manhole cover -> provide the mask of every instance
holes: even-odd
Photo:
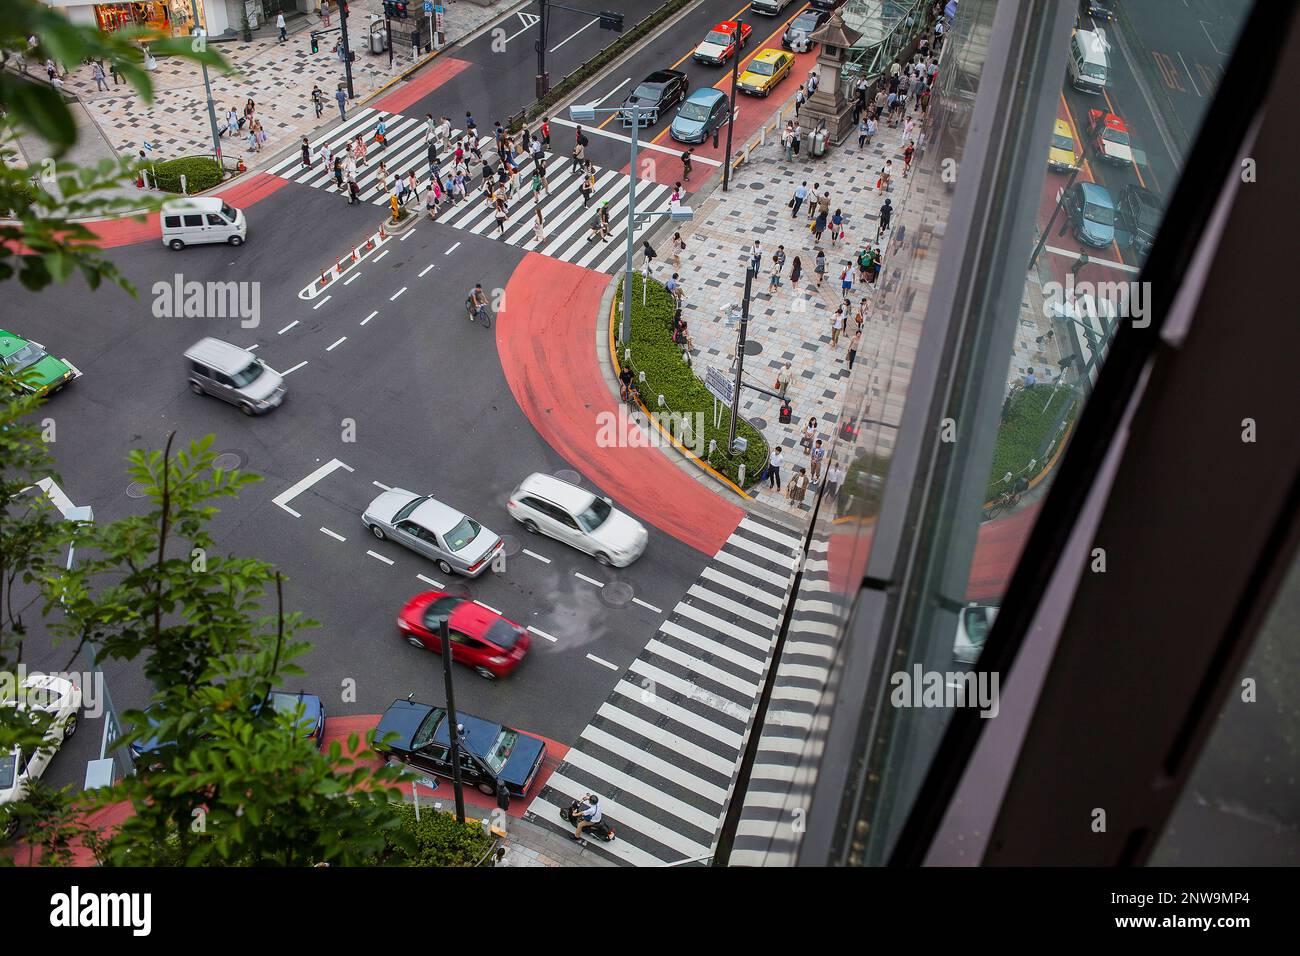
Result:
[[[610,607],[617,608],[625,607],[631,603],[634,595],[634,591],[631,585],[624,582],[612,582],[605,585],[601,590],[601,598],[603,603]]]
[[[242,454],[232,451],[219,453],[213,460],[213,468],[226,472],[234,471],[243,467],[246,459]]]
[[[765,429],[767,423],[765,419],[761,418],[750,419],[750,423],[757,429],[761,430]]]
[[[146,486],[138,482],[131,482],[126,489],[126,494],[129,498],[138,499],[146,497]]]
[[[751,356],[759,354],[762,350],[762,346],[759,342],[752,340],[747,340],[745,346],[745,351],[746,355]]]
[[[749,184],[749,188],[754,189],[762,189],[766,188],[767,183],[759,182],[756,182]]]
[[[507,557],[517,555],[522,549],[522,543],[518,537],[512,534],[504,534],[500,535],[502,542],[502,551]]]
[[[447,584],[443,589],[446,594],[468,600],[472,599],[472,595],[470,587],[465,583],[457,581]]]
[[[569,469],[563,469],[555,472],[555,477],[561,480],[574,485],[580,485],[581,481],[581,477],[576,471]]]

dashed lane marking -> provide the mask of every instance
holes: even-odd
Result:
[[[595,586],[603,588],[604,587],[604,583],[589,577],[579,572],[575,572],[575,577],[585,581]]]
[[[308,361],[304,361],[280,373],[282,377],[287,375],[307,365]]]
[[[340,467],[352,473],[354,469],[337,459],[332,459],[284,491],[273,499],[273,503],[285,510],[296,517],[301,517],[301,514],[288,507],[288,502],[327,476]]]
[[[551,642],[557,642],[557,638],[537,628],[530,625],[527,630]]]
[[[428,584],[437,589],[441,590],[444,586],[443,583],[436,581],[422,574],[417,574],[416,578]]]
[[[431,263],[423,269],[418,275],[418,277],[423,278],[435,265]]]
[[[477,599],[473,601],[480,606],[494,613],[498,614],[502,613],[499,610]]]
[[[449,255],[457,249],[461,244],[460,242],[456,242],[444,252],[444,256]]]
[[[295,320],[288,325],[281,329],[277,334],[282,335],[286,332],[290,330],[299,324],[299,320]]]
[[[413,228],[399,238],[399,241],[404,241],[411,236],[415,234],[416,230]]]
[[[346,286],[361,276],[359,272],[344,281],[343,285]]]
[[[341,542],[344,542],[348,539],[325,527],[321,527],[319,530],[323,533]]]
[[[387,491],[391,490],[391,486],[389,486],[380,482],[372,480],[372,484],[382,490]]]
[[[364,326],[366,324],[372,319],[378,315],[378,311],[372,311],[365,319],[361,320],[360,325]]]
[[[320,302],[313,306],[313,310],[317,310],[332,298],[328,293]]]
[[[366,550],[368,555],[390,566],[394,564],[393,560],[377,553],[372,550]]]
[[[586,657],[594,662],[606,667],[617,672],[618,667],[612,663],[607,661],[592,654],[588,653]]]
[[[347,336],[342,336],[332,344],[326,348],[327,353],[328,352],[333,350],[347,340]]]
[[[385,256],[387,255],[390,250],[385,250],[379,254],[374,260],[376,263]]]
[[[401,287],[394,295],[390,297],[390,302],[401,296],[407,289],[407,287]]]
[[[632,602],[646,608],[656,614],[663,613],[661,609],[650,604],[638,598],[634,597]]]
[[[548,564],[552,563],[551,559],[547,558],[528,549],[522,549],[522,553],[542,562]]]

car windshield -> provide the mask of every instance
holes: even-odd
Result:
[[[1114,212],[1112,208],[1091,203],[1085,203],[1083,211],[1083,217],[1090,222],[1102,225],[1114,225]]]
[[[508,760],[518,739],[518,732],[503,728],[490,749],[484,756],[489,768],[493,774],[500,774]]]
[[[811,33],[817,26],[818,19],[816,15],[806,13],[796,18],[790,28],[792,36],[801,33],[806,35]]]
[[[241,388],[246,386],[257,380],[263,373],[264,367],[259,359],[255,359],[246,366],[246,367],[232,375],[235,386]]]
[[[6,366],[12,371],[22,370],[40,361],[47,353],[30,343],[25,345],[4,360]]]
[[[1098,64],[1089,63],[1085,62],[1083,66],[1083,75],[1100,80],[1105,80],[1106,76],[1106,71],[1104,67]]]
[[[420,750],[432,744],[437,730],[443,719],[444,711],[433,709],[421,723],[415,734],[413,735],[411,744],[412,750]]]
[[[774,70],[774,64],[767,61],[755,60],[750,63],[747,72],[763,76],[769,76],[773,74]]]
[[[520,628],[503,620],[498,620],[488,627],[484,635],[486,640],[500,648],[508,650],[514,647],[522,632]]]
[[[223,201],[220,212],[232,223],[236,220],[237,213],[235,209]]]
[[[990,609],[982,607],[967,608],[964,612],[966,633],[969,643],[974,647],[982,647],[992,626],[994,616]]]
[[[726,47],[731,41],[730,35],[725,32],[715,30],[709,33],[704,41],[707,43]]]
[[[0,755],[0,791],[12,789],[16,781],[17,769],[17,752],[13,752],[6,754]]]
[[[1108,127],[1104,134],[1104,139],[1109,142],[1125,145],[1129,144],[1129,137],[1127,132]]]
[[[634,99],[642,102],[657,102],[662,94],[662,87],[657,85],[642,84],[632,93],[630,99]]]
[[[587,532],[593,532],[607,520],[612,510],[611,506],[601,498],[595,498],[587,509],[578,515],[579,524]]]
[[[1054,134],[1051,145],[1055,148],[1071,152],[1073,152],[1074,147],[1074,143],[1071,137],[1061,134]]]
[[[448,548],[453,551],[460,551],[476,538],[481,530],[481,525],[466,516],[450,531],[446,533],[445,540]]]
[[[453,612],[465,599],[452,596],[444,596],[431,601],[427,606],[423,615],[423,623],[431,630],[439,628],[444,620],[448,620]]]
[[[683,119],[701,121],[706,120],[710,111],[699,103],[692,103],[688,102],[681,107],[678,112],[678,117]]]

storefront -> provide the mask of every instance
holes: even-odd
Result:
[[[146,2],[133,2],[98,4],[94,6],[95,19],[100,29],[109,32],[129,27],[144,28],[160,31],[170,35],[181,36],[189,34],[194,24],[193,8],[197,5],[199,25],[206,28],[204,0],[198,0],[192,4],[191,0],[146,0]]]

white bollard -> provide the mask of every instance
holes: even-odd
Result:
[[[188,195],[187,182],[187,176],[183,172],[180,176],[180,190],[182,195]]]
[[[738,480],[737,482],[738,486],[743,487],[745,478],[745,465],[743,462],[738,465]]]

